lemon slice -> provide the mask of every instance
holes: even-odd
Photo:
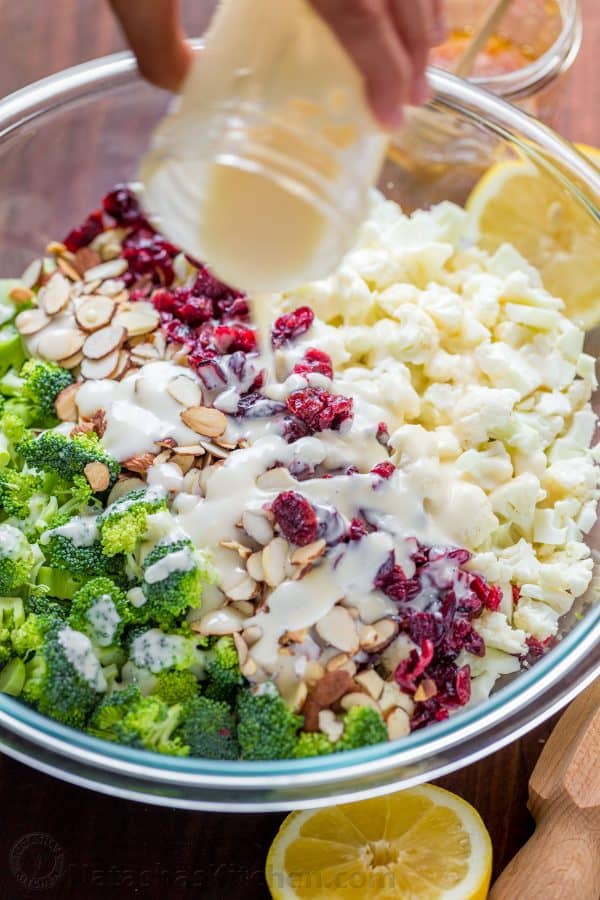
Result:
[[[266,866],[266,879],[273,898],[283,900],[411,900],[483,900],[487,895],[491,875],[492,853],[490,837],[478,813],[461,798],[433,785],[422,786],[384,797],[322,809],[294,812],[285,819],[269,851]]]
[[[554,295],[566,301],[565,313],[580,326],[588,330],[600,324],[600,222],[558,179],[523,157],[497,163],[480,180],[473,190],[466,204],[477,241],[483,248],[493,252],[504,242],[512,243],[530,263],[540,271],[546,288]],[[600,151],[580,145],[580,150],[600,169]]]

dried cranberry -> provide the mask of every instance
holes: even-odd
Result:
[[[368,529],[364,521],[359,518],[352,518],[348,531],[347,538],[350,541],[360,540],[364,536],[368,534]]]
[[[391,462],[387,461],[382,461],[376,465],[372,468],[371,473],[379,476],[385,480],[389,480],[393,475],[397,468]]]
[[[440,705],[434,697],[433,699],[417,704],[416,710],[411,720],[410,726],[412,731],[418,730],[432,723],[442,721],[449,717],[449,713],[448,709]]]
[[[314,433],[330,429],[339,430],[343,423],[351,419],[353,414],[353,399],[338,395],[334,395],[321,389],[313,388],[307,388],[292,392],[288,398],[287,405],[289,411],[308,427],[309,432]]]
[[[394,678],[396,682],[404,692],[412,694],[416,690],[417,684],[417,679],[422,675],[433,659],[434,655],[434,644],[429,640],[424,640],[419,651],[415,650],[411,651],[408,657],[400,662],[394,673]]]
[[[191,353],[187,360],[196,371],[202,381],[205,388],[209,391],[222,390],[227,383],[226,375],[220,365],[215,360],[208,360],[205,358],[201,361],[197,361]]]
[[[289,541],[299,546],[304,546],[313,542],[317,536],[318,520],[314,509],[306,498],[294,491],[286,491],[279,494],[272,503],[271,510],[277,524],[282,532]]]
[[[143,276],[149,276],[153,283],[169,286],[174,280],[173,258],[179,253],[177,248],[161,236],[152,231],[145,223],[143,226],[132,231],[124,238],[121,256],[128,262],[128,270],[123,276],[126,286],[131,286],[139,278]]]
[[[292,443],[304,437],[308,436],[310,432],[308,428],[302,421],[295,417],[291,416],[286,416],[283,421],[282,434],[285,439],[288,443]]]
[[[81,225],[71,230],[65,238],[63,242],[69,251],[74,252],[81,248],[89,245],[104,229],[103,215],[102,210],[98,210],[91,213]]]
[[[554,637],[550,636],[544,640],[540,640],[532,636],[531,636],[526,639],[526,643],[529,649],[529,654],[533,659],[537,659],[543,656],[550,648],[554,642]]]
[[[259,393],[250,393],[241,397],[237,408],[236,415],[241,417],[254,419],[257,418],[271,418],[285,411],[286,407],[282,404],[265,397]]]
[[[395,557],[393,551],[377,572],[374,584],[375,589],[380,590],[396,602],[403,602],[413,597],[419,592],[421,585],[418,576],[408,579],[401,567],[395,563]]]
[[[275,322],[272,329],[272,344],[274,348],[279,348],[308,331],[314,320],[314,311],[309,307],[303,306],[287,314],[280,316]]]
[[[511,584],[513,604],[517,606],[519,602],[521,594],[521,590],[519,586],[514,584]]]
[[[409,616],[406,626],[406,629],[412,641],[420,646],[426,639],[435,645],[439,643],[444,634],[444,624],[440,617],[434,614],[426,612],[418,612]]]
[[[115,188],[104,197],[103,204],[105,212],[111,216],[117,224],[121,225],[130,226],[139,222],[143,217],[137,198],[131,189],[125,184],[117,184]]]
[[[302,360],[294,366],[293,372],[297,374],[302,374],[319,373],[329,378],[333,378],[333,367],[331,359],[328,354],[316,348],[308,348],[306,351]]]
[[[388,427],[385,422],[380,422],[377,427],[376,438],[378,442],[384,446],[387,446],[390,436]]]
[[[214,330],[214,339],[217,349],[221,353],[232,353],[236,351],[241,351],[245,353],[253,352],[257,346],[257,339],[256,332],[250,328],[244,326],[234,325],[219,325]]]

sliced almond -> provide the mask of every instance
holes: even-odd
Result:
[[[320,637],[328,644],[351,655],[355,654],[359,648],[359,642],[355,622],[343,606],[335,606],[316,623],[316,630]]]
[[[119,364],[120,351],[117,349],[98,360],[84,357],[81,364],[81,373],[84,378],[88,380],[99,380],[111,378],[116,371]]]
[[[121,463],[124,469],[142,474],[146,472],[155,462],[155,454],[147,452],[148,453],[139,454],[129,458]]]
[[[124,328],[116,324],[112,324],[102,328],[88,336],[83,345],[83,352],[86,357],[93,360],[102,358],[112,353],[120,348],[126,337],[126,333]]]
[[[112,376],[113,379],[119,379],[126,372],[129,367],[131,363],[131,358],[129,353],[127,350],[121,349],[119,352],[119,358],[117,366]]]
[[[184,424],[200,435],[204,435],[208,437],[219,437],[225,432],[227,425],[227,420],[224,414],[218,410],[210,407],[200,406],[193,406],[181,412],[180,416]]]
[[[18,314],[15,320],[16,327],[20,334],[26,336],[34,334],[46,327],[50,321],[44,310],[40,308],[33,308],[22,311]]]
[[[190,624],[190,627],[193,632],[207,635],[226,635],[235,633],[243,630],[245,619],[240,613],[230,607],[209,611],[199,621],[195,621]]]
[[[206,451],[203,445],[199,444],[187,445],[178,445],[174,443],[171,448],[175,454],[185,456],[191,456],[196,457],[205,455]]]
[[[258,670],[258,668],[255,661],[249,656],[245,663],[239,667],[242,674],[245,678],[250,678],[255,675]]]
[[[419,685],[413,696],[413,700],[416,702],[424,702],[436,696],[438,692],[437,686],[433,679],[424,679]]]
[[[244,664],[248,658],[248,646],[243,637],[237,632],[233,634],[233,639],[238,656],[238,660],[240,665]]]
[[[229,455],[229,451],[225,450],[220,446],[213,442],[205,439],[201,442],[204,449],[206,453],[210,454],[217,459],[222,460],[226,459]]]
[[[101,286],[101,282],[97,279],[91,282],[82,284],[80,287],[80,295],[84,295],[88,296],[96,293]]]
[[[144,486],[144,482],[140,478],[132,477],[127,477],[123,478],[119,478],[111,490],[107,500],[108,506],[131,491],[138,489]]]
[[[57,241],[50,241],[46,247],[46,252],[53,255],[62,255],[68,252],[65,244],[61,242]]]
[[[115,305],[112,299],[99,294],[95,294],[90,296],[78,306],[75,313],[75,317],[78,324],[81,328],[88,332],[93,332],[109,324],[115,311]]]
[[[83,275],[89,270],[98,266],[101,262],[101,257],[95,250],[88,246],[77,249],[73,262],[79,273]]]
[[[259,511],[245,511],[242,516],[242,520],[241,525],[250,538],[254,540],[259,544],[264,545],[268,544],[273,538],[274,534],[272,526],[269,520],[265,514]]]
[[[40,357],[52,361],[58,361],[71,357],[83,348],[82,347],[85,337],[79,330],[70,328],[60,329],[48,328],[40,335],[37,345],[37,351]]]
[[[99,288],[98,286],[99,293],[113,298],[116,303],[126,301],[129,296],[129,292],[125,289],[125,285],[123,281],[119,279],[108,279],[100,282]]]
[[[246,560],[252,553],[251,549],[240,543],[236,541],[226,540],[220,541],[220,546],[226,549],[230,549],[235,551],[242,559]]]
[[[295,684],[283,697],[288,708],[297,713],[301,710],[306,700],[308,693],[308,686],[302,681]]]
[[[361,640],[361,649],[371,652],[376,652],[387,646],[393,639],[398,631],[398,624],[390,619],[382,619],[372,625],[374,634],[369,633],[369,636]]]
[[[171,380],[167,386],[167,391],[170,395],[174,399],[184,407],[193,407],[200,406],[203,398],[200,386],[190,378],[184,375],[179,375]]]
[[[406,711],[400,708],[396,708],[386,719],[386,725],[388,733],[388,737],[390,741],[396,740],[409,735],[411,730],[410,727],[410,719]]]
[[[251,617],[254,613],[255,609],[253,603],[247,600],[240,601],[234,601],[231,606],[246,617]]]
[[[347,710],[357,706],[368,706],[378,711],[379,711],[378,705],[374,699],[366,693],[358,692],[351,692],[344,695],[340,702],[342,709]]]
[[[325,666],[327,671],[335,671],[339,669],[343,668],[350,658],[347,653],[339,653],[328,660]]]
[[[251,646],[256,643],[261,638],[262,634],[262,630],[259,626],[253,625],[244,629],[241,634],[245,641],[248,646]]]
[[[74,369],[81,364],[84,357],[82,352],[78,350],[78,352],[67,358],[60,360],[60,365],[64,368],[70,370]]]
[[[84,474],[90,485],[95,492],[100,492],[106,490],[110,484],[110,472],[107,465],[99,461],[95,461],[87,464],[84,468]]]
[[[324,554],[327,546],[324,538],[295,550],[291,557],[291,564],[299,569],[293,576],[298,577],[303,574],[306,570],[313,562]]]
[[[183,475],[187,474],[190,470],[194,464],[195,457],[190,455],[185,456],[180,454],[176,454],[171,457],[171,462],[179,467]]]
[[[121,325],[126,329],[129,336],[137,336],[146,334],[155,330],[158,326],[160,321],[158,312],[149,304],[143,301],[136,302],[138,303],[131,304],[126,308],[121,307],[118,311],[115,317],[115,324]]]
[[[318,715],[318,721],[319,729],[334,743],[341,737],[344,729],[343,723],[335,714],[331,709],[322,709]]]
[[[161,465],[171,460],[172,454],[170,450],[164,450],[154,458],[154,465]]]
[[[184,476],[183,487],[184,491],[189,494],[200,496],[203,494],[202,483],[202,472],[197,469],[192,469]]]
[[[153,344],[147,341],[143,341],[142,343],[137,344],[132,352],[136,358],[141,359],[143,362],[151,360],[157,360],[159,357],[158,351]]]
[[[266,491],[276,490],[281,491],[293,486],[297,486],[297,483],[288,470],[288,469],[282,466],[278,466],[260,475],[257,479],[257,484],[260,489]]]
[[[302,711],[304,718],[304,730],[311,731],[319,731],[319,714],[322,709],[329,708],[346,694],[353,690],[355,685],[351,676],[342,670],[331,672],[326,672],[323,677],[319,680],[309,692]]]
[[[384,682],[383,680],[374,669],[368,669],[355,675],[355,680],[376,702],[381,697],[384,686]]]
[[[285,580],[286,565],[289,549],[289,544],[282,537],[276,537],[262,550],[262,564],[264,572],[265,580],[269,586],[275,588]]]
[[[20,286],[15,286],[9,293],[9,299],[17,306],[30,302],[35,296],[33,291],[29,288]]]
[[[50,278],[43,288],[41,288],[38,297],[38,302],[49,316],[53,316],[62,310],[68,302],[70,297],[71,284],[60,271],[56,271]]]
[[[27,266],[22,275],[20,280],[22,281],[27,288],[34,288],[40,281],[43,271],[43,259],[35,259]]]
[[[325,671],[322,665],[315,660],[308,660],[304,673],[304,678],[311,688],[325,675]]]
[[[56,398],[54,404],[57,416],[61,421],[74,422],[78,420],[78,411],[76,403],[76,398],[80,385],[78,384],[71,384],[60,392]]]
[[[61,273],[73,282],[77,282],[81,281],[81,276],[73,264],[63,256],[59,256],[56,261],[57,267]]]
[[[233,601],[249,600],[256,596],[257,592],[257,585],[255,581],[248,576],[232,588],[228,588],[225,592],[228,598]]]
[[[246,564],[247,571],[251,578],[258,582],[264,581],[265,576],[264,573],[264,569],[262,563],[262,552],[257,552],[248,557]]]
[[[279,641],[283,645],[293,643],[300,644],[304,643],[308,634],[308,629],[306,628],[286,632]]]
[[[117,278],[128,270],[128,264],[126,260],[122,258],[116,258],[99,264],[87,269],[84,276],[85,281],[91,281],[97,279],[103,280]]]

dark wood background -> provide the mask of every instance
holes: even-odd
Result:
[[[266,852],[283,816],[274,814],[250,815],[205,814],[141,805],[93,793],[50,778],[0,756],[0,900],[39,896],[73,900],[132,897],[219,900],[227,896],[249,900],[268,897],[262,874]],[[103,0],[0,0],[0,96],[11,92],[36,79],[83,60],[124,48],[124,44]],[[528,778],[552,726],[550,722],[509,747],[475,765],[440,780],[443,786],[465,797],[480,811],[492,835],[496,871],[500,871],[533,830],[526,806]],[[596,55],[600,40],[600,6],[596,0],[583,0],[585,41],[564,96],[559,129],[571,139],[600,145],[600,66]],[[44,891],[27,890],[28,875],[36,877],[36,863],[31,850],[38,832],[45,836],[46,854],[63,858],[65,872],[58,884]],[[210,0],[183,0],[184,14],[189,33],[201,33],[215,4]]]

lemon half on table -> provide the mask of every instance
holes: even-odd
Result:
[[[582,328],[589,330],[600,324],[600,222],[554,177],[524,157],[500,162],[491,167],[476,185],[466,203],[475,236],[482,247],[492,252],[505,242],[513,244],[530,263],[540,271],[545,287],[554,295],[566,301],[565,314]],[[600,169],[600,150],[580,145],[577,149]]]
[[[492,850],[489,835],[478,813],[461,798],[434,785],[424,785],[383,797],[316,810],[294,812],[285,819],[271,847],[266,864],[267,882],[274,900],[431,900],[484,900],[488,893],[492,862]]]

